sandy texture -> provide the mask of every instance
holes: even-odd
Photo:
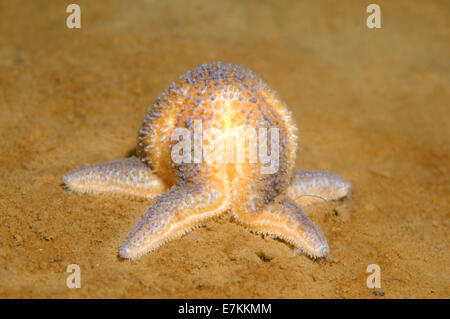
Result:
[[[222,1],[77,1],[82,7],[82,30],[69,30],[65,25],[67,1],[5,1],[0,2],[0,296],[10,298],[132,297],[145,298],[199,297],[349,298],[449,297],[449,287],[450,107],[449,76],[450,66],[449,1],[376,1],[382,8],[382,29],[370,30],[365,26],[367,1],[245,1]],[[139,125],[147,106],[179,75],[201,63],[219,60],[243,64],[260,74],[281,96],[293,112],[301,133],[297,167],[328,170],[339,174],[353,184],[351,198],[342,202],[316,205],[307,210],[328,237],[333,258],[321,264],[303,256],[295,256],[289,246],[280,241],[254,235],[224,216],[136,261],[120,260],[118,251],[121,241],[147,207],[149,203],[65,193],[61,186],[63,174],[82,165],[124,157],[134,148]],[[366,285],[366,267],[374,262],[381,267],[383,297],[376,297]],[[66,266],[74,263],[81,266],[82,289],[66,288]]]

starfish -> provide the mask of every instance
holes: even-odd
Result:
[[[351,185],[335,174],[295,169],[297,142],[297,128],[288,109],[276,93],[261,78],[245,67],[217,62],[200,66],[186,73],[168,87],[148,109],[139,131],[136,156],[109,162],[84,166],[69,173],[62,178],[67,189],[77,193],[123,195],[131,198],[149,200],[150,206],[137,224],[126,237],[119,251],[121,258],[134,259],[156,249],[170,240],[177,238],[199,226],[208,219],[229,211],[235,220],[252,231],[281,239],[312,258],[326,257],[330,250],[325,236],[304,212],[303,207],[322,200],[335,200],[346,197]],[[244,138],[244,143],[231,152],[231,161],[225,161],[216,156],[206,160],[206,149],[226,145],[238,137]],[[194,135],[193,139],[178,135],[180,128],[182,132],[209,130],[218,134]],[[245,134],[230,135],[228,129],[236,127],[248,129]],[[244,146],[249,146],[241,159],[237,162],[238,153]],[[253,145],[256,140],[256,132],[260,133],[258,147]],[[267,147],[267,139],[269,135],[272,143]],[[254,159],[257,152],[260,156],[260,161]]]

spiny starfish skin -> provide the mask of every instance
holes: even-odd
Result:
[[[116,161],[85,166],[71,172],[63,177],[64,184],[71,190],[78,193],[110,194],[151,200],[151,205],[135,227],[128,235],[119,251],[121,258],[136,258],[156,249],[168,241],[179,237],[202,224],[208,218],[230,211],[236,220],[251,230],[283,239],[312,258],[326,257],[329,253],[329,247],[324,235],[301,209],[317,200],[334,200],[347,196],[351,185],[332,173],[294,171],[297,143],[297,129],[288,110],[276,93],[251,71],[239,66],[219,63],[205,64],[181,76],[177,83],[172,83],[167,90],[159,96],[154,104],[150,106],[139,131],[137,150],[138,158],[133,157]],[[176,127],[184,127],[192,131],[194,120],[200,120],[203,128],[216,128],[222,132],[227,128],[240,126],[249,127],[279,127],[279,168],[274,174],[261,174],[261,163],[250,163],[246,152],[246,161],[229,164],[218,162],[200,162],[176,164],[170,156],[175,143],[171,138]],[[203,140],[206,144],[215,142],[211,140]]]

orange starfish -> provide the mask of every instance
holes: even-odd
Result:
[[[85,166],[71,172],[63,177],[64,184],[71,190],[80,193],[122,194],[126,196],[151,200],[151,205],[135,227],[126,238],[119,252],[121,258],[137,258],[148,252],[156,249],[168,241],[179,237],[200,225],[208,218],[230,211],[238,222],[256,232],[279,237],[313,258],[325,257],[330,251],[325,237],[301,209],[317,200],[335,200],[347,195],[351,185],[332,173],[294,171],[297,143],[297,129],[286,106],[282,103],[276,93],[251,71],[239,66],[219,63],[205,64],[181,76],[178,82],[173,84],[150,106],[139,131],[137,151],[138,158],[134,157],[110,162]],[[230,161],[221,160],[217,157],[206,158],[206,147],[213,149],[225,145]],[[243,134],[230,134],[228,129],[237,127],[246,129]],[[235,148],[229,145],[239,137],[245,141]],[[191,138],[178,134],[182,132],[194,132],[193,145]],[[269,147],[265,144],[269,135],[272,142]],[[259,153],[261,161],[255,161],[255,153]],[[257,139],[255,133],[259,133],[259,146],[254,143]],[[218,152],[210,154],[222,155],[223,149]],[[209,130],[209,134],[197,134]]]

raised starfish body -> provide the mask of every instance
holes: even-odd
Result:
[[[136,226],[128,235],[119,251],[121,258],[137,258],[148,252],[156,249],[168,241],[179,237],[203,223],[207,219],[230,210],[238,222],[254,231],[280,238],[284,240],[313,258],[326,257],[330,250],[324,235],[301,209],[315,201],[339,199],[347,195],[351,185],[332,173],[295,171],[297,140],[297,129],[288,110],[276,94],[257,76],[249,70],[232,64],[227,65],[219,63],[205,64],[181,76],[177,83],[172,83],[166,91],[159,96],[154,104],[150,106],[139,131],[137,151],[138,156],[110,162],[85,166],[71,172],[62,178],[68,189],[80,193],[120,194],[135,198],[150,199],[151,204]],[[250,151],[246,152],[244,161],[225,162],[202,160],[205,155],[195,158],[197,143],[188,144],[187,160],[194,153],[194,161],[183,160],[179,162],[172,160],[178,140],[172,139],[177,128],[194,129],[195,121],[200,121],[202,130],[213,129],[224,134],[226,145],[231,137],[223,133],[226,129],[239,126],[246,128],[278,128],[277,134],[271,132],[270,137],[278,143],[270,145],[270,152],[279,154],[275,172],[264,173],[265,163],[250,161]],[[202,139],[203,145],[215,145],[216,139],[211,137]],[[259,147],[258,152],[269,151]]]

